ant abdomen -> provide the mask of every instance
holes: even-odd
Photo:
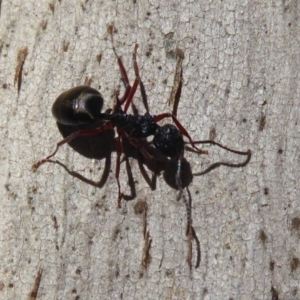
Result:
[[[58,122],[62,124],[75,126],[78,125],[93,123],[98,120],[103,106],[103,99],[101,94],[96,90],[90,87],[86,86],[77,86],[66,91],[59,95],[55,101],[52,107],[52,113]]]
[[[153,143],[155,147],[165,155],[168,157],[173,158],[177,158],[184,153],[184,141],[181,133],[176,126],[175,126],[171,124],[167,124],[162,126],[158,127],[154,135]]]

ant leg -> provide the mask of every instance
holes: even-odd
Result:
[[[133,60],[134,70],[136,78],[138,78],[140,80],[139,70],[137,62],[137,50],[139,46],[140,45],[136,44],[133,52]]]
[[[141,173],[143,177],[153,192],[156,188],[156,181],[157,175],[156,177],[156,172],[153,172],[152,177],[151,179],[147,172],[145,168],[144,167],[143,162],[141,161],[142,157],[142,154],[137,160],[138,160],[138,165]]]
[[[118,189],[118,203],[117,207],[120,208],[121,208],[121,201],[123,194],[121,192],[121,188],[119,179],[120,169],[120,163],[121,165],[120,159],[122,151],[121,136],[118,131],[117,148],[117,154],[116,167],[115,176],[117,181]]]
[[[143,156],[145,160],[150,161],[153,159],[154,159],[154,157],[148,153],[148,152],[144,147],[137,139],[131,138],[130,137],[130,142],[135,148],[139,150],[139,153],[140,155],[137,160],[138,160],[138,163],[141,173],[145,180],[148,184],[151,189],[151,190],[155,190],[156,184],[156,175],[152,175],[152,180],[147,173],[143,165],[143,163],[141,160],[141,159]]]
[[[199,238],[197,236],[194,228],[193,227],[192,225],[191,227],[191,237],[195,240],[197,253],[195,268],[197,269],[200,265],[201,257],[201,250]]]
[[[39,161],[32,166],[33,171],[34,170],[38,169],[41,165],[49,161],[57,152],[59,148],[63,145],[67,143],[69,143],[76,138],[82,136],[87,136],[96,135],[100,133],[104,130],[108,130],[113,128],[112,124],[109,122],[106,123],[106,124],[101,127],[99,127],[95,129],[85,130],[81,130],[74,133],[73,133],[64,139],[57,143],[55,151],[50,155],[46,157],[46,158]]]
[[[114,53],[117,58],[118,63],[122,77],[125,86],[125,90],[124,95],[119,99],[118,97],[118,105],[122,105],[126,102],[124,110],[124,112],[128,112],[127,111],[139,84],[139,80],[138,75],[134,82],[133,86],[130,85],[128,77],[127,72],[120,57],[119,57],[117,53],[114,45],[113,34],[113,26],[109,26],[109,32],[111,36],[112,47]],[[135,46],[134,54],[136,57],[136,53],[138,46],[138,45]]]
[[[200,264],[201,258],[201,254],[200,243],[195,231],[192,225],[192,220],[191,199],[191,195],[189,190],[188,187],[186,188],[188,193],[189,199],[190,200],[188,200],[183,192],[182,186],[181,175],[181,165],[183,157],[183,153],[178,159],[178,165],[176,175],[176,181],[179,191],[177,198],[178,202],[182,196],[182,198],[186,208],[187,220],[187,224],[186,235],[188,238],[188,248],[189,248],[187,260],[191,270],[192,250],[192,240],[195,240],[196,244],[197,256],[196,261],[195,268],[198,268]]]
[[[126,103],[124,111],[126,112],[130,104],[138,86],[139,82],[138,78],[136,78],[134,82],[133,87],[130,85],[128,77],[127,72],[121,59],[118,55],[115,48],[114,44],[113,35],[113,28],[111,25],[109,28],[109,32],[111,36],[111,39],[113,51],[116,57],[117,57],[117,61],[119,66],[122,77],[125,87],[125,91],[123,96],[119,99],[118,100],[118,104],[121,105],[125,103],[126,101]],[[136,45],[134,50],[136,54],[136,51],[138,46]]]
[[[171,91],[168,102],[169,106],[173,103],[173,107],[172,114],[177,117],[177,111],[181,95],[182,88],[183,82],[183,67],[182,65],[184,57],[184,53],[181,49],[177,48],[176,51],[176,64],[174,77],[172,90]]]
[[[126,100],[126,105],[125,103],[124,112],[126,113],[129,107],[129,106],[132,102],[133,97],[136,91],[139,84],[139,80],[136,78],[132,87],[128,96]]]
[[[130,138],[130,143],[140,151],[146,160],[150,160],[154,157],[152,156],[148,153],[148,152],[138,140],[134,138]]]
[[[125,103],[132,91],[132,88],[129,82],[128,76],[124,66],[122,62],[120,57],[118,56],[114,47],[113,45],[113,48],[114,52],[117,57],[118,64],[120,69],[124,85],[125,85],[125,91],[122,97],[120,98],[118,98],[118,104],[121,105]]]
[[[181,167],[183,155],[180,155],[179,159],[178,157],[177,166],[177,170],[175,176],[176,183],[179,191],[179,193],[177,197],[177,201],[179,201],[183,193],[181,177]]]
[[[128,157],[125,153],[124,157],[121,162],[125,161],[126,170],[128,178],[128,185],[130,189],[131,194],[130,195],[126,195],[122,193],[122,199],[126,200],[127,201],[134,200],[132,199],[136,198],[136,191],[135,184],[132,172],[132,167],[131,169],[130,163]]]
[[[201,253],[200,242],[192,225],[192,216],[191,219],[189,228],[187,228],[187,230],[186,234],[188,238],[188,252],[187,261],[191,271],[192,265],[193,247],[192,242],[194,239],[196,246],[196,253],[197,251],[195,267],[197,269],[200,265],[201,257]],[[188,195],[188,200],[187,202],[190,209],[190,213],[191,213],[192,199],[189,188],[188,187],[186,188]]]
[[[191,144],[194,149],[196,149],[199,154],[208,154],[208,152],[200,149],[197,147],[195,143],[190,136],[187,131],[174,115],[170,113],[163,113],[165,114],[161,114],[154,117],[155,122],[158,122],[165,118],[167,118],[171,117],[173,121],[176,125],[180,132],[189,139],[189,143]]]
[[[125,153],[125,155],[122,161],[121,160],[121,155],[123,152],[122,140],[122,136],[125,134],[122,130],[117,128],[118,137],[117,140],[117,152],[116,167],[115,176],[117,181],[118,189],[118,203],[117,207],[121,209],[121,200],[123,199],[128,201],[134,199],[136,196],[136,191],[133,178],[131,169],[128,158]],[[126,168],[128,177],[128,183],[131,191],[131,195],[126,195],[122,192],[121,191],[121,187],[119,177],[120,173],[120,169],[121,163],[125,160],[126,164]]]
[[[191,209],[190,202],[188,201],[183,193],[182,183],[181,178],[181,168],[183,156],[183,154],[181,154],[178,159],[177,169],[175,177],[177,186],[179,191],[179,193],[177,197],[177,201],[178,201],[182,198],[186,208],[187,220],[187,226],[186,235],[189,235],[192,225],[191,213]]]
[[[121,106],[126,100],[130,92],[131,88],[126,70],[123,64],[121,59],[118,55],[115,48],[114,44],[113,33],[114,28],[113,25],[109,25],[111,26],[108,26],[108,31],[111,36],[111,40],[112,46],[113,51],[117,59],[117,60],[120,70],[125,87],[125,91],[124,94],[121,99],[118,99],[118,102]]]
[[[133,62],[135,75],[136,77],[139,81],[140,90],[143,103],[146,110],[146,113],[149,114],[149,108],[147,100],[147,97],[144,85],[141,79],[139,72],[139,68],[137,62],[137,50],[139,45],[137,44],[136,43],[135,48],[133,54]]]
[[[55,164],[57,164],[63,168],[67,173],[73,177],[78,179],[85,183],[93,186],[98,188],[102,188],[107,180],[109,174],[110,168],[110,157],[106,157],[105,168],[102,175],[101,179],[97,182],[89,179],[85,177],[79,173],[75,171],[70,170],[66,165],[61,162],[57,160],[53,160],[49,159],[47,162]]]

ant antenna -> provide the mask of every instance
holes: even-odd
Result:
[[[240,151],[232,149],[219,143],[212,140],[205,140],[201,141],[193,141],[194,144],[210,144],[215,145],[228,151],[239,155],[248,155],[250,151],[251,154],[251,152],[250,150],[246,151]],[[189,143],[191,142],[187,142],[185,143]]]
[[[251,160],[251,156],[252,154],[250,149],[246,151],[240,151],[232,149],[212,140],[205,140],[201,141],[193,141],[194,144],[209,144],[214,145],[233,153],[244,156],[248,156],[244,162],[235,164],[234,163],[222,162],[218,162],[214,163],[211,165],[205,170],[201,172],[193,173],[194,176],[200,176],[210,172],[212,170],[222,165],[224,166],[237,168],[246,166],[249,162]],[[192,152],[196,152],[193,148],[189,147],[186,147],[187,150]],[[190,142],[185,142],[185,144],[190,144]]]

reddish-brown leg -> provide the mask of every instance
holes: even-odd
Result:
[[[133,61],[135,74],[136,78],[138,78],[140,80],[139,70],[137,62],[137,50],[139,46],[140,45],[136,44],[134,49],[133,56]]]
[[[125,103],[128,98],[131,92],[132,88],[129,82],[128,76],[124,66],[120,58],[117,54],[114,48],[114,52],[117,57],[117,59],[120,70],[122,76],[123,82],[125,86],[125,90],[123,96],[120,98],[118,98],[118,103],[119,105],[123,105]]]
[[[131,89],[125,104],[124,111],[126,113],[129,107],[132,102],[133,97],[136,91],[139,84],[139,80],[136,78],[134,82],[133,87]]]
[[[117,59],[117,60],[122,77],[125,87],[125,91],[123,96],[122,97],[118,99],[118,104],[121,105],[126,101],[130,93],[131,89],[131,88],[128,77],[127,72],[120,57],[119,57],[117,53],[114,45],[113,32],[113,26],[109,26],[108,30],[111,36],[111,40],[113,51]]]
[[[132,101],[134,95],[136,91],[139,84],[139,79],[137,78],[136,77],[133,85],[131,88],[126,70],[123,64],[121,59],[117,54],[115,49],[113,45],[113,50],[117,58],[118,63],[123,80],[125,87],[125,91],[122,97],[117,99],[118,103],[118,105],[123,105],[125,102],[124,112],[128,112],[127,111]],[[135,50],[135,52],[137,48],[136,46]]]
[[[78,131],[70,135],[64,139],[57,143],[55,151],[50,155],[36,163],[31,167],[35,170],[41,166],[43,164],[49,161],[57,152],[59,148],[63,145],[67,143],[69,143],[76,138],[82,136],[87,136],[96,135],[100,133],[104,130],[112,129],[113,127],[111,123],[109,122],[108,122],[102,126],[95,129],[83,130]]]
[[[117,152],[116,167],[115,176],[117,181],[118,189],[118,208],[122,207],[121,206],[121,202],[122,196],[120,183],[119,179],[120,169],[120,158],[123,151],[122,147],[121,138],[121,134],[118,129],[117,132],[118,132],[117,145]]]
[[[149,160],[153,158],[146,150],[143,146],[138,140],[134,138],[130,138],[130,143],[138,149],[142,154],[146,160]]]
[[[123,110],[126,113],[131,103],[135,93],[139,84],[139,80],[137,77],[135,80],[132,87],[131,87],[127,73],[127,72],[120,57],[118,55],[115,48],[113,38],[113,28],[110,28],[109,33],[110,31],[113,50],[116,57],[125,87],[125,91],[122,97],[120,98],[117,97],[117,105],[120,106],[125,103],[125,106]],[[117,129],[118,136],[117,139],[117,154],[116,167],[115,176],[117,181],[118,189],[118,207],[121,207],[121,200],[123,196],[121,189],[119,178],[120,170],[121,159],[121,155],[123,151],[122,146],[122,138],[121,138],[124,133],[121,129]],[[137,45],[134,51],[136,54]]]
[[[127,111],[135,93],[139,83],[139,79],[137,78],[136,78],[132,87],[131,87],[127,73],[127,72],[120,57],[119,57],[117,53],[114,45],[113,34],[113,30],[110,30],[112,45],[113,50],[116,57],[117,57],[117,61],[119,66],[123,81],[125,86],[125,90],[124,95],[120,98],[118,98],[118,105],[122,105],[126,102],[124,110],[125,112]],[[137,50],[137,44],[134,51],[135,54]]]
[[[124,94],[121,99],[117,98],[117,105],[123,105],[125,102],[124,112],[128,111],[129,106],[131,103],[135,93],[139,84],[139,80],[136,78],[132,87],[131,88],[126,70],[120,58],[117,54],[114,45],[113,46],[113,50],[117,58],[118,64],[122,75],[123,81],[125,85],[125,90]],[[122,151],[123,153],[121,138],[123,131],[119,129],[117,129],[118,136],[117,139],[117,154],[116,167],[115,176],[117,181],[118,189],[118,206],[120,209],[121,205],[121,200],[123,196],[121,189],[119,178],[120,171],[121,157]],[[112,38],[112,44],[113,42],[113,36]]]
[[[147,114],[150,114],[146,92],[144,85],[140,77],[138,64],[137,63],[137,50],[139,45],[137,43],[133,52],[133,62],[135,75],[138,80],[139,80],[140,90],[142,101],[145,108]]]

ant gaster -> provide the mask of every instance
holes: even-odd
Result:
[[[46,162],[53,162],[51,159],[62,145],[70,142],[76,138],[82,136],[86,136],[97,135],[106,130],[116,129],[118,135],[117,140],[117,158],[115,174],[118,186],[118,208],[120,204],[123,195],[121,191],[119,179],[122,149],[122,136],[126,136],[132,145],[136,147],[142,153],[145,158],[151,158],[151,156],[143,146],[141,140],[153,135],[152,143],[156,149],[169,158],[177,160],[177,169],[175,177],[177,186],[179,193],[177,198],[178,200],[182,197],[186,207],[187,215],[187,235],[191,236],[197,242],[198,256],[196,266],[198,268],[200,261],[200,248],[199,241],[192,226],[190,202],[184,197],[181,176],[181,167],[184,155],[184,149],[185,145],[192,145],[192,150],[200,154],[207,154],[208,152],[198,148],[195,144],[211,144],[216,145],[228,151],[241,155],[247,155],[247,160],[240,164],[233,164],[220,162],[214,164],[204,172],[194,174],[195,176],[203,174],[218,166],[222,165],[234,167],[241,167],[246,165],[250,161],[251,155],[251,150],[245,152],[233,150],[218,143],[212,140],[198,141],[193,141],[187,131],[174,115],[170,113],[164,113],[157,115],[151,115],[147,113],[144,115],[133,115],[126,113],[132,102],[135,93],[140,83],[140,79],[136,56],[138,45],[136,45],[133,54],[133,63],[136,78],[132,86],[131,86],[124,66],[114,47],[112,29],[110,29],[114,54],[117,59],[119,67],[125,87],[124,95],[120,98],[116,92],[116,102],[113,109],[108,109],[103,113],[101,112],[104,100],[101,94],[96,90],[87,86],[78,86],[70,89],[60,94],[53,104],[52,113],[55,118],[59,123],[72,126],[83,125],[89,125],[98,122],[103,123],[99,127],[92,129],[83,129],[73,133],[57,143],[55,151],[50,155],[34,164],[32,169],[36,169]],[[176,126],[170,124],[160,125],[157,123],[166,118],[171,118]],[[183,141],[183,135],[187,138],[188,142]]]

